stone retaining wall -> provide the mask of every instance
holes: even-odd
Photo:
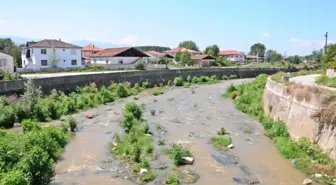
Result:
[[[312,116],[319,110],[321,106],[321,102],[318,94],[314,94],[313,92],[308,92],[310,96],[309,102],[304,100],[298,101],[295,94],[288,94],[287,86],[273,81],[269,78],[266,85],[264,92],[263,101],[265,114],[271,117],[275,120],[282,120],[287,124],[288,128],[290,134],[293,139],[297,139],[300,137],[304,137],[308,138],[311,142],[316,143],[320,148],[322,150],[328,153],[330,157],[336,159],[336,131],[335,126],[328,124],[321,124],[316,121]]]
[[[260,74],[273,74],[281,70],[288,71],[297,71],[297,69],[265,68],[266,69],[260,68],[208,68],[204,69],[177,69],[155,70],[119,72],[114,73],[84,74],[73,76],[64,76],[56,77],[40,78],[32,79],[37,86],[41,86],[43,91],[47,93],[51,90],[54,89],[65,91],[69,91],[73,90],[78,86],[82,86],[87,85],[92,82],[96,83],[98,85],[108,85],[110,81],[121,82],[127,81],[133,83],[140,83],[148,79],[151,84],[158,84],[165,81],[166,82],[180,76],[186,79],[188,75],[193,76],[210,76],[215,75],[219,76],[225,75],[229,76],[232,75],[236,75],[240,78],[244,78],[255,77]],[[16,81],[0,81],[0,94],[7,94],[13,92],[18,92],[23,91],[24,85],[23,80],[18,80]]]

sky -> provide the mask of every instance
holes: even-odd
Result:
[[[282,54],[291,55],[297,54],[302,55],[310,54],[313,50],[322,48],[324,44],[324,34],[329,31],[329,43],[336,42],[336,0],[216,0],[98,0],[59,0],[55,1],[41,0],[31,0],[27,1],[17,0],[0,0],[0,6],[6,8],[0,8],[0,35],[20,37],[45,39],[60,38],[64,41],[71,42],[82,40],[86,40],[133,46],[142,45],[152,45],[167,46],[173,48],[177,47],[180,42],[186,40],[194,40],[202,51],[208,45],[217,44],[221,50],[230,49],[248,52],[251,45],[258,42],[265,44],[266,48],[276,50]]]

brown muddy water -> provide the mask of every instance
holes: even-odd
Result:
[[[300,185],[305,177],[291,165],[291,162],[280,156],[271,140],[264,136],[261,126],[246,115],[235,109],[231,100],[225,99],[220,96],[231,83],[238,84],[247,80],[233,80],[211,85],[204,85],[187,88],[174,88],[166,91],[163,95],[157,96],[141,95],[138,100],[129,99],[109,104],[74,115],[80,128],[66,148],[61,159],[57,162],[55,180],[52,185],[87,185],[113,184],[128,185],[136,184],[129,174],[130,167],[122,164],[109,155],[109,146],[114,132],[123,133],[118,124],[124,103],[128,100],[146,104],[146,110],[144,117],[150,126],[153,133],[155,145],[159,138],[166,140],[165,146],[156,146],[155,150],[160,152],[162,148],[167,147],[173,143],[180,143],[192,151],[195,160],[194,164],[183,167],[191,169],[201,176],[195,184],[200,185],[208,184],[221,185],[250,184],[254,182],[267,185]],[[235,147],[227,151],[220,151],[213,148],[209,139],[216,134],[220,127],[224,127],[230,133]],[[163,179],[173,166],[167,156],[160,154],[158,158],[150,163],[158,175],[156,180],[147,184],[162,184]],[[84,118],[87,113],[98,115],[92,119]],[[150,107],[156,109],[156,115],[152,116],[149,112]],[[162,126],[162,130],[155,129],[157,124]]]

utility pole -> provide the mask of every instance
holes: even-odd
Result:
[[[327,52],[327,48],[328,36],[328,32],[326,32],[325,36],[324,34],[325,38],[325,45],[324,52],[326,53]]]

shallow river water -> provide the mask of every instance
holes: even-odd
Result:
[[[123,165],[109,155],[109,144],[112,140],[113,133],[122,131],[119,127],[118,123],[124,103],[129,100],[147,104],[144,116],[153,131],[155,143],[160,137],[166,141],[166,147],[174,143],[180,143],[191,150],[195,159],[194,164],[184,167],[195,171],[201,176],[195,184],[204,185],[204,184],[219,185],[249,184],[253,183],[269,185],[300,185],[305,177],[292,166],[291,162],[280,156],[271,140],[263,135],[263,130],[260,124],[234,108],[233,102],[220,96],[231,83],[242,83],[247,80],[233,80],[211,85],[202,85],[189,88],[178,88],[168,89],[164,94],[159,96],[139,95],[139,100],[130,99],[119,101],[74,115],[80,128],[66,148],[61,158],[56,165],[56,173],[54,185],[87,184],[93,185],[104,184],[111,184],[130,185],[135,184],[129,174],[129,167]],[[209,141],[222,126],[230,133],[235,147],[228,151],[219,151],[213,148]],[[161,155],[151,165],[153,169],[157,168],[158,178],[149,184],[161,184],[164,177],[173,167],[167,156]],[[157,113],[154,117],[148,112],[149,108],[154,108]],[[88,113],[98,115],[92,119],[84,118]],[[159,123],[165,132],[159,131],[155,128]],[[159,169],[162,164],[166,164],[168,168],[161,170]],[[160,152],[160,147],[155,149]]]

